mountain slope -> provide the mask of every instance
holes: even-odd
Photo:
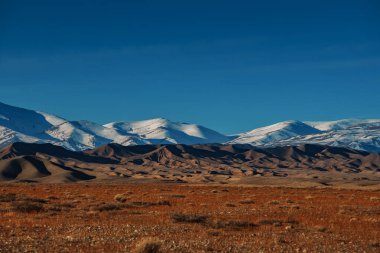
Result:
[[[304,122],[304,123],[322,131],[342,130],[345,129],[355,126],[359,125],[363,125],[375,123],[380,123],[380,119],[342,119],[344,120],[330,121],[308,121]]]
[[[11,143],[20,141],[32,143],[51,143],[63,146],[73,150],[79,150],[91,148],[111,142],[118,137],[116,135],[109,139],[95,133],[91,129],[103,128],[106,132],[110,130],[94,123],[89,128],[83,123],[71,122],[57,116],[41,112],[15,107],[0,103],[0,148]]]
[[[38,112],[31,110],[16,107],[0,103],[0,125],[4,127],[25,135],[33,136],[37,138],[48,138],[45,132],[48,129],[54,125],[47,120],[54,117],[48,117]]]
[[[245,133],[239,134],[237,138],[227,142],[232,144],[241,143],[245,143],[258,146],[263,146],[282,140],[288,139],[296,136],[300,136],[312,134],[317,134],[321,132],[321,131],[306,124],[302,122],[298,121],[286,121],[265,127],[259,128]]]
[[[380,164],[380,154],[366,152],[345,148],[306,144],[295,146],[260,148],[247,145],[217,145],[213,144],[203,145],[185,145],[181,144],[159,145],[123,146],[116,144],[109,144],[93,150],[86,151],[87,154],[96,155],[115,160],[122,164],[145,166],[154,168],[159,167],[177,169],[181,168],[188,169],[198,169],[222,171],[226,169],[233,170],[233,168],[262,169],[267,172],[270,170],[276,170],[281,168],[296,169],[334,171],[338,171],[355,172],[368,170],[378,173]]]
[[[243,134],[239,134],[237,138],[227,143],[245,143],[257,146],[295,146],[305,144],[315,144],[349,148],[374,152],[380,152],[380,120],[372,119],[367,120],[351,119],[334,121],[308,122],[290,121],[282,122],[269,126],[256,129]]]
[[[123,122],[111,123],[103,126],[99,124],[85,120],[75,121],[69,121],[51,114],[16,107],[0,103],[0,148],[15,142],[42,143],[50,143],[62,146],[71,150],[82,150],[91,149],[109,143],[118,143],[124,145],[139,145],[143,144],[176,143],[193,144],[200,143],[222,143],[230,140],[230,138],[217,132],[199,125],[184,123],[174,122],[164,119],[155,119],[143,121],[131,122]]]
[[[61,142],[63,146],[73,150],[82,150],[89,149],[109,143],[115,141],[124,141],[127,137],[119,134],[115,131],[98,124],[88,121],[66,121],[62,123],[51,128],[46,131],[48,134]]]
[[[19,142],[36,143],[43,142],[41,139],[23,134],[19,132],[13,130],[3,126],[0,126],[0,147],[2,147],[6,146],[15,142]]]
[[[151,144],[208,144],[212,143],[243,144],[249,144],[260,147],[277,146],[291,146],[303,144],[318,144],[351,148],[376,152],[380,152],[380,119],[363,120],[355,119],[346,119],[334,121],[314,122],[287,121],[256,129],[243,133],[231,136],[227,136],[202,126],[194,124],[176,122],[161,118],[134,122],[117,122],[101,125],[87,120],[72,121],[47,113],[20,108],[0,103],[0,148],[16,142],[39,143],[49,143],[61,146],[71,150],[78,151],[92,149],[110,143],[117,143],[125,146]]]
[[[105,145],[98,148],[81,152],[73,152],[60,147],[49,144],[39,144],[15,143],[0,150],[0,181],[14,181],[63,182],[87,180],[150,180],[199,183],[203,182],[220,183],[226,184],[244,182],[260,178],[265,181],[271,178],[283,179],[286,183],[298,180],[320,183],[333,182],[351,183],[359,180],[369,185],[376,185],[380,180],[380,154],[344,148],[307,144],[295,146],[260,148],[247,145],[236,145],[204,144],[194,145],[172,144],[125,146],[113,143]]]
[[[54,183],[73,182],[85,180],[90,180],[96,178],[83,172],[61,165],[52,162],[35,156],[20,156],[18,157],[12,158],[5,160],[0,160],[0,181],[18,180],[19,181],[35,181],[33,180],[44,181],[50,183]]]
[[[308,143],[318,144],[325,145],[341,147],[346,147],[354,149],[370,151],[371,152],[380,152],[380,122],[378,123],[363,123],[345,128],[344,129],[327,131],[312,135],[298,136],[292,138],[271,143],[271,145],[276,146],[298,145]]]
[[[106,124],[106,127],[117,130],[120,134],[138,137],[142,143],[136,143],[139,144],[168,144],[172,143],[191,144],[216,143],[222,143],[228,141],[230,137],[228,137],[208,128],[198,125],[186,123],[174,122],[161,118],[155,119],[132,122],[117,122]],[[123,144],[125,143],[117,142]]]

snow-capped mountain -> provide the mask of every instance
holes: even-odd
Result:
[[[380,120],[378,119],[342,119],[344,120],[330,121],[308,121],[304,122],[304,123],[322,131],[340,130],[347,129],[347,128],[359,125],[376,123],[380,123]]]
[[[60,117],[50,114],[16,107],[0,103],[0,147],[13,142],[20,141],[32,143],[50,143],[63,146],[72,150],[81,150],[91,148],[111,142],[122,138],[118,133],[101,125],[85,121],[69,121]]]
[[[78,121],[69,121],[60,117],[50,114],[16,107],[0,103],[0,148],[14,142],[45,143],[50,143],[62,146],[72,150],[80,150],[91,149],[112,142],[124,145],[155,144],[166,144],[173,143],[192,144],[215,143],[222,143],[230,140],[230,138],[217,132],[199,125],[185,123],[173,122],[162,118],[149,120],[132,122],[118,122],[102,125],[92,122],[84,120]]]
[[[249,144],[257,146],[264,146],[276,142],[294,137],[320,133],[321,131],[311,126],[299,121],[286,121],[282,122],[268,126],[255,129],[248,132],[243,133],[236,135],[238,137],[228,142],[234,144]]]
[[[298,136],[277,142],[271,143],[271,145],[278,146],[298,145],[299,144],[311,143],[331,146],[346,147],[354,149],[364,150],[372,152],[380,152],[380,121],[372,120],[364,120],[362,121],[357,121],[356,120],[357,124],[349,125],[347,124],[345,128],[341,125],[335,130],[330,130],[324,131],[320,133],[315,134]],[[323,123],[322,126],[326,126],[328,124]],[[336,123],[331,123],[330,126],[334,126],[332,125]]]
[[[370,119],[366,120],[354,119],[348,119],[333,121],[287,121],[268,126],[255,129],[244,133],[227,136],[205,127],[194,124],[175,122],[162,118],[130,122],[115,122],[103,125],[84,120],[78,121],[69,121],[63,118],[47,113],[20,108],[0,103],[0,148],[15,142],[42,143],[50,143],[62,146],[71,150],[80,150],[91,149],[109,143],[117,143],[122,145],[159,144],[205,144],[210,143],[249,144],[257,146],[292,146],[302,144],[319,144],[380,152],[380,119]]]
[[[6,127],[0,126],[0,147],[3,147],[16,142],[39,143],[40,141],[40,139],[20,133]]]
[[[53,126],[50,120],[52,121],[56,118],[54,116],[45,116],[38,112],[26,109],[16,107],[0,103],[0,145],[1,147],[9,144],[15,142],[19,141],[32,143],[49,142],[53,142],[49,135],[45,132],[47,128],[48,129]],[[55,119],[58,121],[59,117]]]
[[[117,122],[106,124],[104,126],[115,130],[124,135],[132,135],[141,139],[146,144],[167,144],[171,143],[190,144],[219,143],[223,143],[229,141],[230,138],[215,131],[199,125],[186,123],[174,122],[161,118],[148,120],[131,122]]]
[[[282,122],[269,126],[256,129],[245,133],[239,134],[237,138],[228,143],[244,143],[259,146],[293,146],[303,144],[316,144],[349,148],[369,151],[374,152],[380,152],[380,120],[376,119],[344,119],[335,121],[320,121],[308,122],[290,121]]]

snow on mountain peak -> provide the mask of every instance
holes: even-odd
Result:
[[[45,129],[50,127],[53,125],[46,120],[44,116],[35,111],[16,107],[0,103],[0,125],[21,133],[27,135],[43,135]]]
[[[380,123],[380,119],[341,119],[343,120],[329,121],[306,121],[305,123],[309,125],[322,131],[340,130],[355,126],[355,125],[364,124],[376,123]]]
[[[277,123],[269,126],[259,128],[249,131],[245,133],[239,134],[237,138],[228,143],[243,143],[255,145],[264,145],[270,143],[274,141],[278,141],[301,135],[303,135],[319,133],[320,131],[300,121],[291,120]]]
[[[277,123],[272,125],[259,128],[237,135],[227,136],[200,125],[171,121],[164,118],[158,118],[140,121],[122,122],[115,122],[104,125],[85,120],[75,121],[70,121],[51,114],[16,107],[0,103],[0,148],[15,142],[44,143],[50,143],[63,146],[72,150],[79,150],[90,149],[113,142],[124,145],[161,144],[195,144],[220,143],[249,144],[259,146],[270,146],[297,145],[307,143],[346,147],[371,151],[380,152],[380,119],[369,119],[365,120],[355,119],[346,119],[334,121],[312,121],[304,122],[291,120]]]
[[[230,138],[217,132],[199,125],[179,122],[175,122],[162,118],[156,118],[156,119],[128,122],[115,122],[104,125],[105,126],[116,130],[120,133],[138,136],[143,139],[152,144],[163,143],[174,143],[191,144],[214,143],[221,143],[229,140]]]

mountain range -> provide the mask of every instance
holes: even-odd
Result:
[[[195,124],[176,122],[161,118],[140,121],[124,122],[114,122],[103,125],[86,120],[70,121],[52,114],[17,107],[0,103],[0,148],[16,142],[37,143],[48,143],[57,145],[73,151],[81,151],[91,149],[111,143],[115,143],[125,146],[137,145],[182,144],[190,145],[199,144],[248,144],[259,147],[292,146],[307,144],[316,144],[349,148],[374,152],[380,152],[380,119],[346,119],[334,121],[309,121],[305,122],[297,121],[287,121],[241,133],[230,135],[225,135],[206,127]]]
[[[205,144],[191,145],[177,144],[139,145],[125,146],[114,143],[104,145],[94,149],[83,151],[73,151],[50,144],[40,144],[16,142],[0,149],[0,181],[61,183],[66,182],[90,181],[117,182],[121,180],[125,182],[147,181],[186,183],[249,184],[275,185],[277,184],[298,186],[302,184],[311,186],[332,185],[349,185],[374,186],[379,185],[380,161],[380,154],[351,149],[310,144],[304,144],[296,146],[274,147],[260,148],[245,144]]]

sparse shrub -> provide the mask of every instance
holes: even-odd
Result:
[[[160,205],[171,206],[171,203],[170,202],[166,200],[161,200],[163,201],[159,201],[158,200],[157,205]]]
[[[59,212],[63,210],[58,206],[52,206],[54,207],[50,207],[49,206],[48,211],[56,212]]]
[[[185,214],[175,213],[177,214],[172,214],[171,217],[175,222],[184,223],[204,223],[208,220],[208,216],[195,214]]]
[[[23,197],[25,198],[21,198],[22,200],[32,202],[44,204],[48,202],[48,200],[39,198],[27,197]]]
[[[290,230],[294,229],[294,226],[290,225],[289,225],[285,227],[285,230],[289,231]]]
[[[212,236],[219,236],[220,234],[220,232],[218,231],[208,231],[208,234]]]
[[[135,248],[134,253],[159,253],[160,251],[161,246],[161,242],[158,240],[154,238],[144,238],[139,242],[138,242]]]
[[[185,195],[175,194],[173,195],[171,195],[171,197],[176,198],[185,198],[186,196]]]
[[[67,236],[66,235],[65,239],[70,242],[79,242],[79,240],[73,236],[69,236],[71,235]]]
[[[378,197],[372,196],[374,197],[370,197],[370,201],[380,201],[380,197]]]
[[[99,212],[106,211],[112,211],[119,210],[121,209],[119,205],[111,204],[102,204],[95,206],[91,208],[94,211],[101,211]]]
[[[71,208],[76,208],[74,207],[76,206],[71,203],[61,203],[54,205],[59,208],[66,208],[64,209]]]
[[[277,205],[281,203],[280,202],[276,200],[272,200],[271,202],[270,200],[267,204],[273,205]]]
[[[243,200],[238,203],[242,204],[255,204],[255,201],[254,200],[246,199],[248,200]]]
[[[141,206],[146,207],[155,205],[155,203],[153,202],[135,201],[131,202],[129,202],[127,203],[133,206]]]
[[[44,209],[42,204],[37,202],[25,201],[20,201],[22,202],[17,202],[13,203],[12,208],[13,211],[26,213],[35,212],[40,212]]]
[[[299,224],[299,221],[296,220],[292,218],[288,218],[285,222],[284,220],[285,223],[292,224]]]
[[[114,197],[114,199],[115,201],[123,203],[127,201],[127,195],[125,194],[116,194]]]
[[[282,223],[281,222],[280,222],[273,223],[273,226],[276,227],[281,227],[282,225]]]
[[[263,219],[265,220],[260,220],[258,223],[261,225],[269,225],[282,224],[283,222],[283,221],[275,219]]]
[[[11,202],[16,200],[17,198],[16,194],[14,193],[9,193],[1,195],[0,196],[0,202]]]
[[[320,232],[326,232],[327,230],[327,228],[323,226],[315,226],[315,230],[316,230]]]
[[[237,206],[231,203],[226,203],[226,207],[235,207]]]
[[[209,226],[215,229],[221,229],[225,228],[230,229],[238,229],[255,227],[256,225],[256,224],[246,221],[234,220],[230,220],[232,221],[218,221],[206,224]]]
[[[156,202],[152,202],[136,201],[125,203],[132,206],[140,206],[147,207],[151,206],[164,205],[169,206],[172,204],[168,201],[164,200]]]
[[[284,223],[287,224],[298,224],[299,222],[293,219],[290,218],[286,220],[270,219],[264,219],[259,221],[258,223],[261,225],[272,225],[276,227],[282,226]]]

